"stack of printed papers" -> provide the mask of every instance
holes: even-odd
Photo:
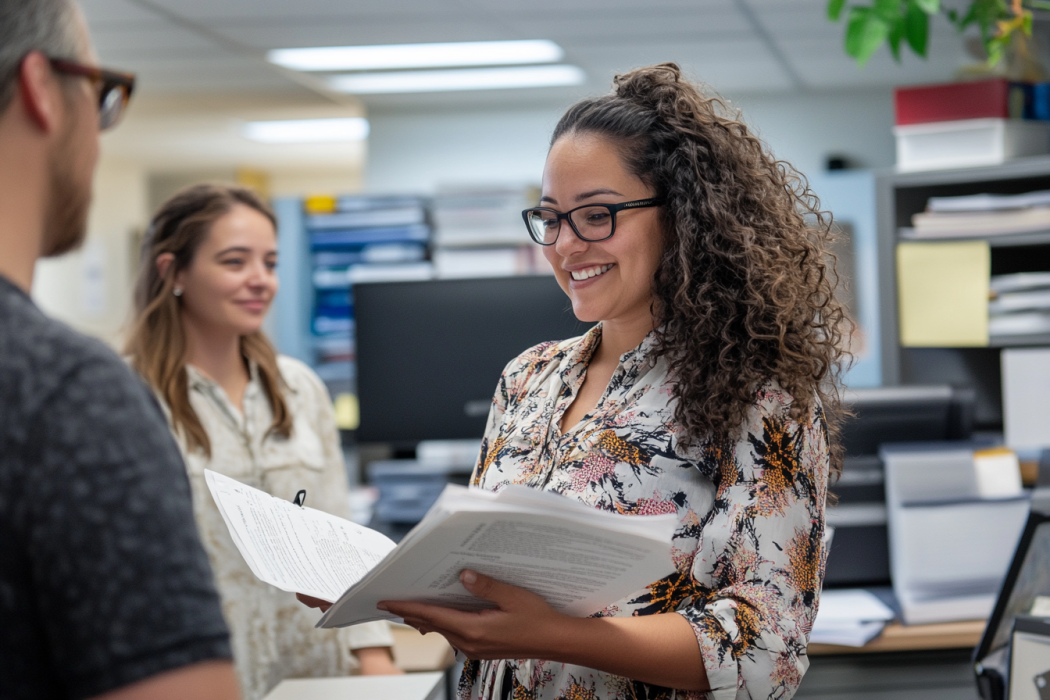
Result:
[[[861,589],[822,590],[820,600],[818,614],[810,635],[810,642],[856,647],[864,646],[867,642],[880,634],[885,625],[895,617],[893,611],[871,592]]]
[[[670,545],[677,523],[677,515],[628,516],[602,511],[553,493],[512,485],[497,493],[449,485],[423,520],[397,546],[380,533],[320,511],[298,506],[208,470],[205,478],[237,547],[257,577],[283,590],[299,592],[335,603],[319,621],[318,627],[340,627],[378,619],[397,619],[375,607],[381,600],[412,600],[465,610],[488,609],[492,604],[469,593],[459,581],[459,573],[467,568],[534,592],[559,611],[578,617],[593,614],[675,572]]]

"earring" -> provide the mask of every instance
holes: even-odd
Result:
[[[173,289],[173,295],[177,297],[181,297],[183,293],[183,289],[177,287]]]

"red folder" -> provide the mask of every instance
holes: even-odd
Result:
[[[925,86],[895,88],[896,125],[901,125],[983,118],[1011,118],[1009,96],[1011,85],[1008,80],[1001,78]]]

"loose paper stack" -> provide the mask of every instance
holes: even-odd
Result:
[[[926,211],[912,216],[913,229],[901,230],[903,238],[922,239],[988,237],[1043,231],[1050,229],[1050,191],[1038,191],[1014,195],[983,194],[953,197],[933,197],[928,200]]]
[[[992,299],[989,303],[989,332],[991,337],[1040,335],[1050,333],[1050,273],[1042,272],[1028,272],[993,276],[990,280],[990,288]]]
[[[821,593],[818,613],[810,635],[810,642],[857,647],[863,646],[881,632],[887,622],[894,618],[894,612],[873,594],[863,589],[841,589],[837,590],[825,590]]]
[[[459,581],[459,572],[468,568],[537,593],[560,612],[579,617],[595,613],[675,571],[671,556],[671,540],[678,521],[676,515],[626,516],[602,511],[552,493],[512,485],[497,493],[449,485],[424,519],[398,546],[378,533],[327,514],[294,505],[209,471],[206,479],[236,544],[259,579],[288,591],[295,591],[336,602],[319,621],[318,627],[340,627],[378,619],[397,619],[375,607],[381,600],[413,600],[466,610],[480,610],[493,605],[470,594]]]

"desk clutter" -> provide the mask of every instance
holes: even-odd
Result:
[[[974,346],[1042,342],[1050,333],[1050,269],[1038,269],[1038,259],[1050,268],[1044,248],[1050,238],[1050,190],[1039,190],[1017,194],[983,194],[928,197],[924,210],[911,215],[911,227],[899,227],[897,251],[899,304],[902,343],[907,346]],[[1033,247],[1028,256],[1018,249]]]
[[[1028,515],[1029,497],[1022,488],[1017,455],[1011,451],[974,442],[942,443],[885,444],[880,451],[886,470],[886,490],[893,588],[906,624],[916,624],[986,618],[991,612],[1001,582]]]

